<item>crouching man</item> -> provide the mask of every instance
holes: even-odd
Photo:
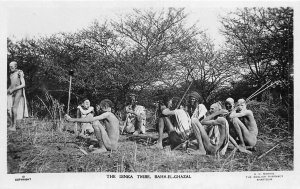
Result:
[[[232,111],[229,117],[234,120],[233,121],[234,128],[237,134],[232,136],[237,139],[241,147],[241,148],[246,149],[246,146],[254,147],[256,144],[257,140],[258,130],[256,122],[252,111],[247,109],[246,106],[246,101],[243,99],[239,99],[238,102],[238,107],[236,111]]]
[[[215,154],[219,153],[222,155],[224,155],[227,149],[229,138],[229,128],[227,120],[223,117],[219,117],[219,115],[222,115],[227,112],[226,110],[222,110],[220,104],[216,103],[212,104],[209,111],[210,111],[210,115],[209,115],[200,122],[197,118],[192,118],[192,127],[196,137],[198,144],[198,146],[199,150],[192,153],[203,155],[207,154],[211,154],[215,155]]]
[[[65,119],[70,122],[74,122],[87,123],[92,122],[92,126],[93,126],[96,137],[99,143],[100,148],[92,152],[93,153],[100,153],[112,150],[116,150],[117,148],[119,136],[119,121],[115,115],[111,112],[112,103],[110,100],[106,99],[100,102],[100,108],[104,113],[98,116],[94,117],[76,118],[72,118],[68,115],[65,116]]]

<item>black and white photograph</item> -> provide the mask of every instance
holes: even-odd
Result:
[[[1,162],[2,177],[7,181],[3,188],[105,188],[109,186],[124,188],[195,188],[252,188],[256,186],[278,188],[297,188],[297,136],[297,130],[294,121],[299,103],[295,97],[297,71],[293,63],[297,60],[296,29],[300,1],[281,1],[256,3],[226,2],[181,1],[177,3],[168,1],[19,1],[2,1],[1,6],[1,62],[1,94],[4,104],[1,108]]]

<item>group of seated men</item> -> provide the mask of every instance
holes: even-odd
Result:
[[[240,152],[252,153],[246,149],[246,145],[252,147],[256,145],[258,130],[253,114],[251,110],[246,109],[246,101],[242,99],[238,99],[236,108],[234,105],[234,99],[228,98],[225,102],[225,109],[222,109],[220,102],[212,104],[208,112],[206,108],[202,103],[201,96],[196,92],[191,92],[188,96],[188,100],[187,104],[181,102],[179,98],[166,96],[159,101],[157,105],[158,121],[158,139],[156,144],[151,148],[163,149],[163,132],[167,131],[171,148],[178,146],[185,140],[196,141],[197,149],[194,153],[203,155],[206,154],[224,154],[230,141]],[[80,135],[84,135],[88,128],[92,131],[93,130],[99,143],[99,148],[94,150],[93,153],[100,153],[109,150],[116,150],[120,133],[119,119],[112,113],[112,102],[107,99],[101,101],[97,108],[102,113],[94,118],[93,112],[93,108],[90,108],[89,101],[85,99],[84,105],[78,108],[78,118],[72,118],[68,115],[64,116],[68,122],[78,122],[90,124],[92,126],[84,126]],[[125,107],[126,115],[125,122],[121,130],[136,135],[140,133],[145,134],[146,115],[144,107],[136,104],[136,95],[130,95],[131,102]]]

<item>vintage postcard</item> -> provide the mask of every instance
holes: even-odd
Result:
[[[298,88],[296,84],[299,69],[295,63],[299,60],[299,28],[298,24],[300,3],[296,1],[253,2],[233,1],[173,1],[30,1],[0,2],[1,46],[1,96],[4,104],[1,108],[1,185],[5,188],[116,188],[257,188],[296,188],[299,184],[299,144],[299,130],[296,125],[299,115]]]

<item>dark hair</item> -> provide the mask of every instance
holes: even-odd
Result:
[[[170,100],[172,100],[172,107],[171,105],[170,110],[175,110],[177,107],[177,105],[178,107],[181,99],[178,97],[174,97]]]
[[[107,99],[105,99],[101,101],[99,105],[101,106],[99,107],[110,108],[108,107],[112,108],[113,104],[111,100]]]
[[[84,98],[82,101],[83,104],[86,100],[90,100],[88,98]]]

